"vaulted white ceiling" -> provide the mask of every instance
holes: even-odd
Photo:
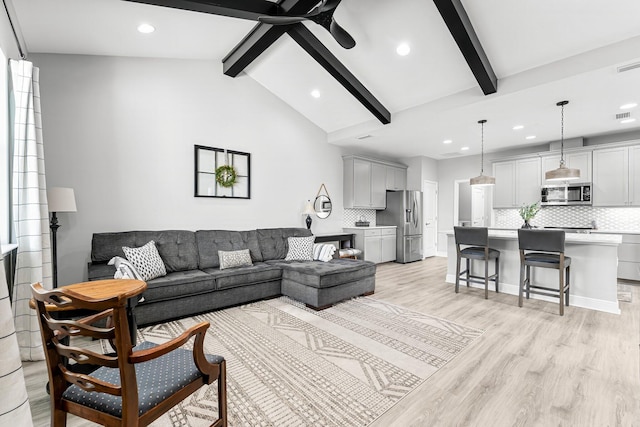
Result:
[[[392,113],[392,122],[384,126],[294,42],[285,35],[247,68],[246,73],[327,133],[328,142],[367,152],[396,157],[426,156],[436,158],[480,153],[479,119],[488,119],[485,129],[485,150],[494,151],[560,139],[559,112],[556,102],[567,98],[571,103],[565,109],[565,138],[640,130],[640,108],[629,110],[638,121],[624,125],[614,119],[620,105],[634,101],[640,104],[640,67],[620,74],[617,67],[640,62],[640,1],[562,0],[462,0],[464,6],[499,81],[497,94],[483,95],[432,0],[342,0],[334,18],[356,39],[357,46],[349,51],[341,48],[326,31],[312,23],[304,23]],[[200,59],[219,62],[253,27],[255,22],[114,0],[12,0],[19,26],[29,52]],[[135,29],[140,22],[149,22],[157,28],[153,34],[142,35]],[[411,53],[403,58],[394,51],[400,42],[410,43]],[[309,95],[314,88],[322,92],[319,99]],[[512,128],[519,123],[525,128],[516,132]],[[535,140],[525,140],[526,135],[536,135]],[[462,146],[471,148],[461,153]],[[441,143],[450,138],[452,144]]]

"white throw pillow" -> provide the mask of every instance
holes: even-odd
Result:
[[[223,251],[219,250],[218,254],[221,271],[223,269],[244,266],[251,266],[252,262],[249,249],[242,249],[244,250],[228,251]]]
[[[116,271],[114,275],[114,279],[132,279],[143,280],[142,278],[133,265],[133,264],[124,258],[117,256],[111,259],[108,263],[108,265],[115,265]]]
[[[288,237],[288,244],[289,248],[285,260],[289,261],[293,260],[306,261],[313,261],[313,246],[315,238],[314,235],[306,237]]]
[[[313,245],[313,259],[325,262],[327,262],[334,258],[333,257],[336,250],[335,246],[331,244],[326,244],[321,243]]]
[[[160,256],[153,240],[143,246],[138,248],[121,247],[128,261],[133,265],[140,276],[145,281],[166,275],[166,268]]]

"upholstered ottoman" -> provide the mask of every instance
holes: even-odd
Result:
[[[312,262],[282,261],[278,262],[282,269],[282,294],[304,303],[309,307],[320,310],[328,307],[340,301],[362,295],[371,295],[375,289],[375,279],[376,265],[371,262],[361,260],[341,259],[334,259],[328,262],[316,261]]]

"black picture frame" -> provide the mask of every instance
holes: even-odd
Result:
[[[204,146],[200,145],[194,145],[194,197],[224,198],[241,199],[251,199],[251,193],[250,176],[251,168],[251,154],[249,153],[215,147]],[[218,167],[226,164],[231,165],[236,169],[237,177],[236,183],[231,187],[224,187],[217,183],[215,177],[215,172]]]

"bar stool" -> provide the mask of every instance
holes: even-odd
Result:
[[[519,307],[523,307],[523,292],[526,292],[526,298],[529,299],[531,293],[544,295],[559,298],[559,315],[564,316],[564,305],[569,306],[570,272],[571,258],[564,255],[565,241],[565,232],[561,230],[538,230],[518,229],[518,237],[521,263],[520,270]],[[530,271],[531,267],[551,268],[559,270],[559,288],[555,289],[542,286],[532,285]]]
[[[488,247],[488,228],[484,227],[454,227],[454,231],[457,255],[455,292],[459,293],[459,284],[460,280],[467,282],[467,288],[470,282],[485,284],[485,299],[488,299],[488,281],[494,281],[496,293],[499,293],[499,263],[500,251]],[[484,260],[484,276],[470,275],[470,259]],[[490,259],[495,259],[495,273],[489,277],[488,268]],[[462,257],[466,259],[466,269],[461,272],[460,269]],[[461,245],[466,245],[466,248],[461,249]]]

